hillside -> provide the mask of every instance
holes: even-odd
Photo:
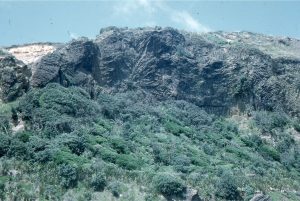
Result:
[[[139,28],[135,29],[108,27],[101,30],[96,39],[80,38],[65,44],[42,43],[8,47],[0,51],[0,139],[0,199],[9,200],[215,200],[300,200],[300,195],[300,57],[300,41],[292,38],[274,37],[247,32],[215,32],[198,34],[180,31],[172,28]]]

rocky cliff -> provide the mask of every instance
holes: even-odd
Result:
[[[300,110],[299,102],[300,76],[300,41],[296,39],[273,37],[245,32],[229,33],[219,32],[200,34],[184,32],[171,28],[141,28],[133,29],[110,27],[101,30],[99,35],[93,40],[82,38],[71,41],[35,62],[29,65],[33,71],[30,83],[31,87],[43,87],[51,82],[57,82],[65,86],[78,85],[86,88],[92,95],[100,90],[115,92],[139,88],[154,95],[159,99],[182,99],[192,102],[210,112],[224,114],[255,109],[281,110],[294,115],[299,114]]]

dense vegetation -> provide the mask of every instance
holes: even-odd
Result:
[[[112,95],[100,93],[91,99],[89,94],[77,87],[65,88],[57,84],[48,84],[45,88],[33,89],[15,102],[0,105],[0,200],[63,200],[109,200],[113,198],[124,200],[161,200],[172,197],[184,198],[189,188],[198,190],[200,197],[209,200],[214,198],[218,200],[250,200],[257,190],[271,195],[274,200],[299,200],[296,192],[300,192],[300,146],[294,135],[299,135],[300,122],[281,112],[254,111],[245,116],[218,117],[207,113],[193,104],[183,101],[157,101],[152,96],[141,91],[129,91]],[[24,120],[25,130],[15,131],[14,126]]]

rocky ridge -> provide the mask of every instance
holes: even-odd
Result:
[[[30,87],[43,87],[51,82],[57,82],[67,87],[74,85],[81,86],[87,89],[92,96],[96,93],[103,90],[113,93],[128,90],[140,89],[152,94],[159,99],[182,99],[192,102],[208,111],[213,113],[224,114],[243,112],[254,109],[281,110],[294,115],[299,114],[300,110],[299,102],[300,78],[300,41],[296,39],[266,36],[247,32],[239,32],[233,33],[217,32],[201,34],[184,32],[171,28],[139,28],[135,29],[108,27],[101,30],[99,35],[93,40],[82,38],[72,41],[55,49],[34,62],[28,65],[32,70],[30,81]]]

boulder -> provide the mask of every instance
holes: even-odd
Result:
[[[271,200],[270,196],[260,193],[259,193],[255,195],[254,196],[250,201],[271,201]]]

